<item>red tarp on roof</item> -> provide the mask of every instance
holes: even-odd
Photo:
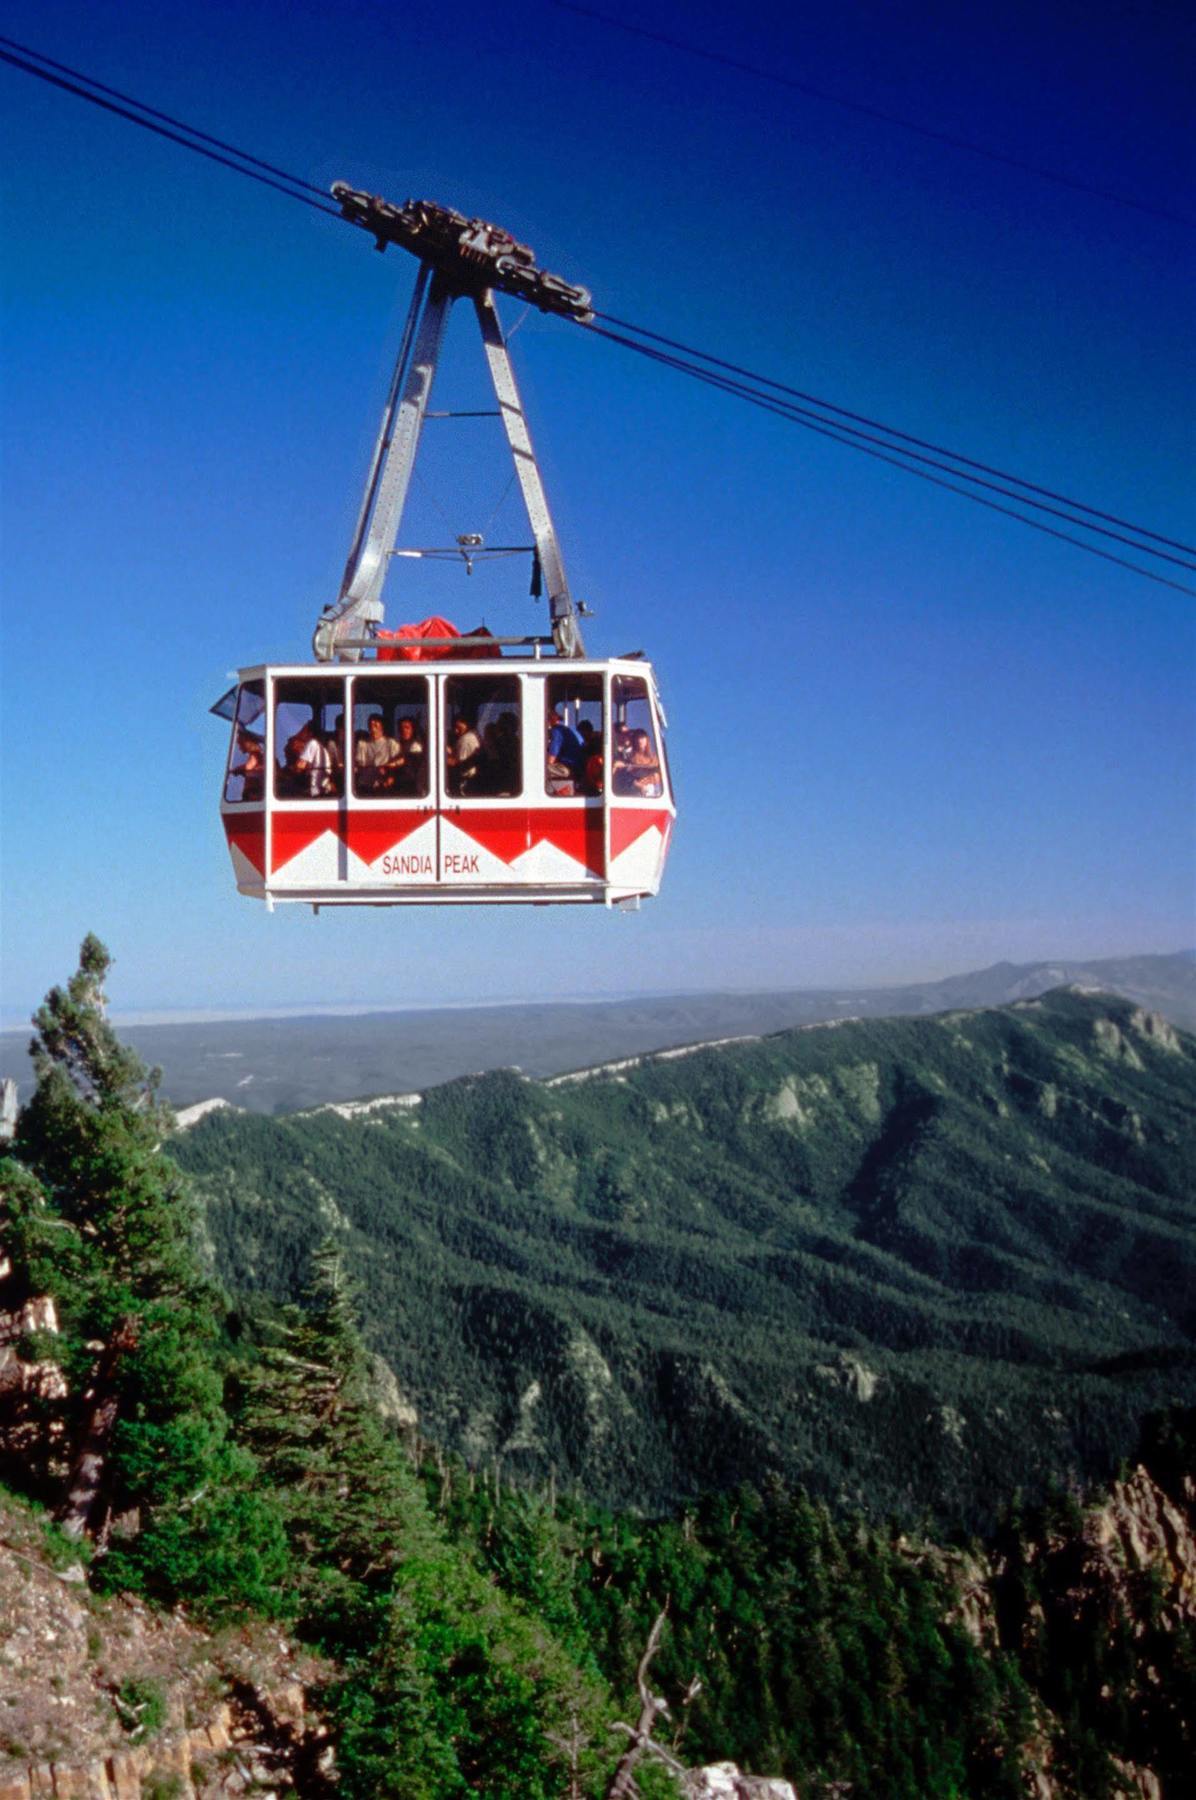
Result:
[[[426,644],[420,640],[455,639],[463,635],[452,622],[442,617],[433,616],[418,622],[404,624],[393,630],[379,629],[375,635],[379,643],[378,661],[411,661],[476,658],[499,654],[497,644],[492,651],[486,644],[454,646]],[[469,636],[491,638],[492,634],[483,626],[478,626]]]

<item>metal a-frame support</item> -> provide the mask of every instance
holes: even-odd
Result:
[[[576,607],[570,594],[559,546],[492,290],[488,287],[462,288],[426,261],[421,261],[338,600],[324,611],[314,632],[313,649],[318,661],[360,661],[362,645],[374,636],[384,616],[382,591],[391,555],[394,551],[449,314],[454,300],[469,292],[482,338],[487,364],[527,513],[549,603],[553,641],[558,654],[568,657],[585,656]]]

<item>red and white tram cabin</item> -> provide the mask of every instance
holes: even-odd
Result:
[[[485,660],[266,666],[248,668],[214,710],[233,721],[221,812],[239,892],[273,904],[285,901],[321,906],[471,903],[637,903],[659,889],[675,813],[664,743],[664,721],[651,666],[637,657],[597,661],[489,654]],[[386,786],[359,753],[378,714],[384,737],[424,747]],[[547,756],[553,712],[587,747],[571,774]],[[476,767],[463,773],[447,750],[467,730],[484,745]]]

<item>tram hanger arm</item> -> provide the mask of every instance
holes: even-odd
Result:
[[[455,299],[468,293],[481,334],[487,365],[533,536],[537,560],[548,595],[553,639],[560,656],[584,657],[578,610],[570,594],[559,546],[489,280],[501,280],[503,291],[514,292],[531,277],[540,278],[531,252],[497,229],[421,201],[398,209],[338,185],[333,190],[349,217],[367,225],[383,210],[387,238],[429,256],[421,262],[377,439],[338,600],[324,611],[316,627],[312,646],[318,660],[360,660],[361,642],[373,639],[384,617],[382,589],[395,547],[451,305]],[[450,221],[455,260],[445,250],[445,219]],[[570,291],[588,306],[589,295],[579,289]],[[405,216],[414,206],[419,216],[413,222]],[[543,310],[565,310],[546,303]]]
[[[359,660],[361,652],[348,640],[376,632],[384,617],[382,588],[399,529],[416,452],[448,316],[455,295],[444,279],[423,263],[418,274],[370,466],[354,536],[337,601],[325,610],[316,627],[312,646],[318,660]]]

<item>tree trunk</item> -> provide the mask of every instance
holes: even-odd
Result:
[[[77,1539],[86,1534],[97,1537],[105,1522],[107,1507],[105,1493],[110,1443],[120,1410],[115,1378],[123,1356],[137,1345],[137,1320],[125,1317],[113,1332],[95,1365],[83,1401],[82,1417],[65,1498],[56,1516],[66,1536]]]

